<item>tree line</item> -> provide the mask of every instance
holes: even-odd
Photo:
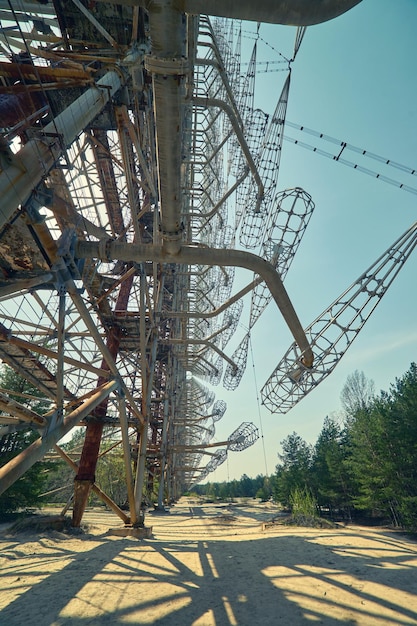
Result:
[[[413,362],[408,371],[393,383],[388,392],[375,393],[373,382],[357,371],[350,375],[341,393],[343,412],[336,417],[326,417],[315,444],[308,443],[296,432],[289,434],[282,442],[275,473],[270,476],[257,475],[254,479],[244,474],[240,480],[218,483],[212,482],[194,487],[193,491],[208,498],[225,500],[241,497],[259,498],[263,500],[273,499],[284,507],[291,509],[295,494],[303,493],[315,503],[318,513],[348,520],[364,517],[381,518],[407,530],[417,530],[417,366]],[[73,473],[62,461],[50,461],[39,462],[0,497],[0,513],[30,506],[40,506],[43,501],[62,501],[71,496]],[[110,451],[97,474],[97,483],[120,504],[126,499],[125,485],[120,480],[120,455],[108,444]],[[0,387],[15,391],[13,398],[41,412],[48,410],[50,404],[39,398],[39,392],[11,370],[4,368],[0,371]],[[26,427],[0,437],[0,459],[2,464],[28,445],[38,435]],[[63,446],[69,452],[81,448],[82,431],[76,431],[72,441]]]
[[[351,519],[359,516],[378,517],[390,520],[392,524],[411,530],[417,530],[417,365],[412,363],[409,370],[391,386],[389,391],[375,394],[372,381],[368,381],[362,373],[356,372],[349,377],[341,395],[344,412],[342,421],[326,417],[315,445],[309,445],[296,433],[290,434],[282,443],[282,450],[276,470],[275,497],[285,505],[289,505],[291,494],[295,488],[304,489],[313,495],[320,511]]]
[[[315,444],[309,444],[296,432],[289,434],[282,442],[275,474],[267,478],[260,476],[253,480],[244,475],[241,480],[230,483],[210,483],[197,487],[197,493],[221,497],[257,496],[266,499],[269,492],[274,500],[291,509],[294,494],[302,492],[313,499],[320,514],[347,520],[363,518],[379,518],[390,521],[394,525],[412,531],[417,530],[417,366],[414,362],[401,378],[397,378],[388,391],[374,392],[374,384],[358,371],[349,376],[341,394],[343,413],[337,417],[326,417]]]
[[[266,477],[263,475],[258,475],[254,478],[250,478],[244,473],[239,480],[235,479],[231,481],[217,482],[210,482],[193,486],[191,493],[206,497],[209,501],[221,500],[225,501],[237,498],[258,498],[264,501],[268,500],[273,496],[274,476]]]

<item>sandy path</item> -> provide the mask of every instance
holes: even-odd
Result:
[[[354,527],[321,530],[276,526],[262,530],[262,522],[271,518],[277,512],[272,504],[247,504],[238,507],[198,506],[183,500],[167,515],[149,514],[146,523],[153,526],[153,539],[145,540],[107,536],[106,529],[120,525],[109,513],[89,512],[86,520],[92,525],[88,534],[76,536],[55,532],[9,536],[3,531],[0,537],[0,626],[68,626],[142,624],[158,624],[170,626],[253,626],[319,624],[355,624],[363,626],[417,624],[417,544],[400,535],[379,530]]]

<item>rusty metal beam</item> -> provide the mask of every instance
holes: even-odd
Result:
[[[89,414],[105,398],[118,387],[119,382],[114,380],[109,382],[97,389],[95,394],[89,398],[81,405],[64,418],[63,422],[59,423],[56,428],[34,442],[0,469],[0,494],[2,493],[24,474],[33,464],[42,459],[46,452],[72,429],[78,422]]]
[[[0,410],[7,412],[26,422],[35,424],[38,426],[44,427],[47,423],[47,421],[45,417],[37,413],[26,406],[13,399],[9,397],[5,394],[0,392]]]
[[[79,69],[55,68],[22,63],[4,62],[0,62],[0,76],[11,79],[23,81],[27,80],[39,83],[45,81],[51,82],[51,78],[56,82],[72,80],[73,81],[79,80],[84,82],[87,81],[92,81],[92,70],[88,71],[83,69]]]
[[[90,489],[95,479],[95,472],[104,424],[103,418],[105,417],[108,403],[108,396],[94,409],[94,420],[87,424],[86,433],[77,473],[75,480],[73,515],[72,522],[73,526],[77,527],[80,525],[87,503]],[[130,294],[133,283],[133,275],[132,275],[121,284],[115,308],[118,310],[126,310],[127,308]],[[112,328],[107,340],[107,348],[112,359],[116,359],[117,355],[119,351],[122,332],[121,328],[116,326]],[[111,364],[103,357],[102,365],[102,369],[110,371]],[[101,386],[104,380],[103,377],[99,377],[97,383],[97,387]]]
[[[109,496],[102,491],[99,486],[94,483],[91,487],[92,491],[107,505],[112,509],[125,524],[129,524],[131,520]],[[56,451],[67,464],[73,469],[76,474],[78,470],[78,466],[64,450],[59,446],[55,443],[54,448]]]
[[[92,129],[92,135],[96,141],[92,142],[92,147],[99,177],[100,185],[107,211],[107,215],[113,231],[113,236],[118,237],[122,236],[125,228],[123,221],[122,209],[114,172],[112,159],[110,155],[110,149],[106,131],[98,129]]]

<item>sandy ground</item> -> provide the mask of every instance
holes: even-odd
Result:
[[[64,626],[154,624],[173,626],[253,626],[319,624],[396,625],[417,624],[417,544],[401,535],[381,529],[357,527],[325,529],[309,529],[276,525],[263,527],[262,523],[272,519],[277,512],[273,504],[246,503],[240,506],[201,505],[183,499],[166,514],[148,514],[145,523],[153,528],[152,539],[141,540],[107,535],[106,530],[122,525],[112,514],[95,510],[87,512],[88,532],[76,536],[54,531],[11,535],[3,525],[0,530],[0,626]]]

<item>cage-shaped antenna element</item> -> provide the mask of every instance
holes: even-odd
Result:
[[[215,470],[223,463],[224,463],[227,457],[227,449],[225,448],[217,451],[207,465],[205,469],[205,472],[209,473]]]
[[[252,423],[244,422],[229,436],[228,441],[228,450],[237,451],[241,451],[246,449],[255,443],[259,437],[258,428]]]
[[[220,420],[223,416],[227,408],[227,405],[225,401],[219,399],[214,403],[211,416],[214,422],[216,422]]]

